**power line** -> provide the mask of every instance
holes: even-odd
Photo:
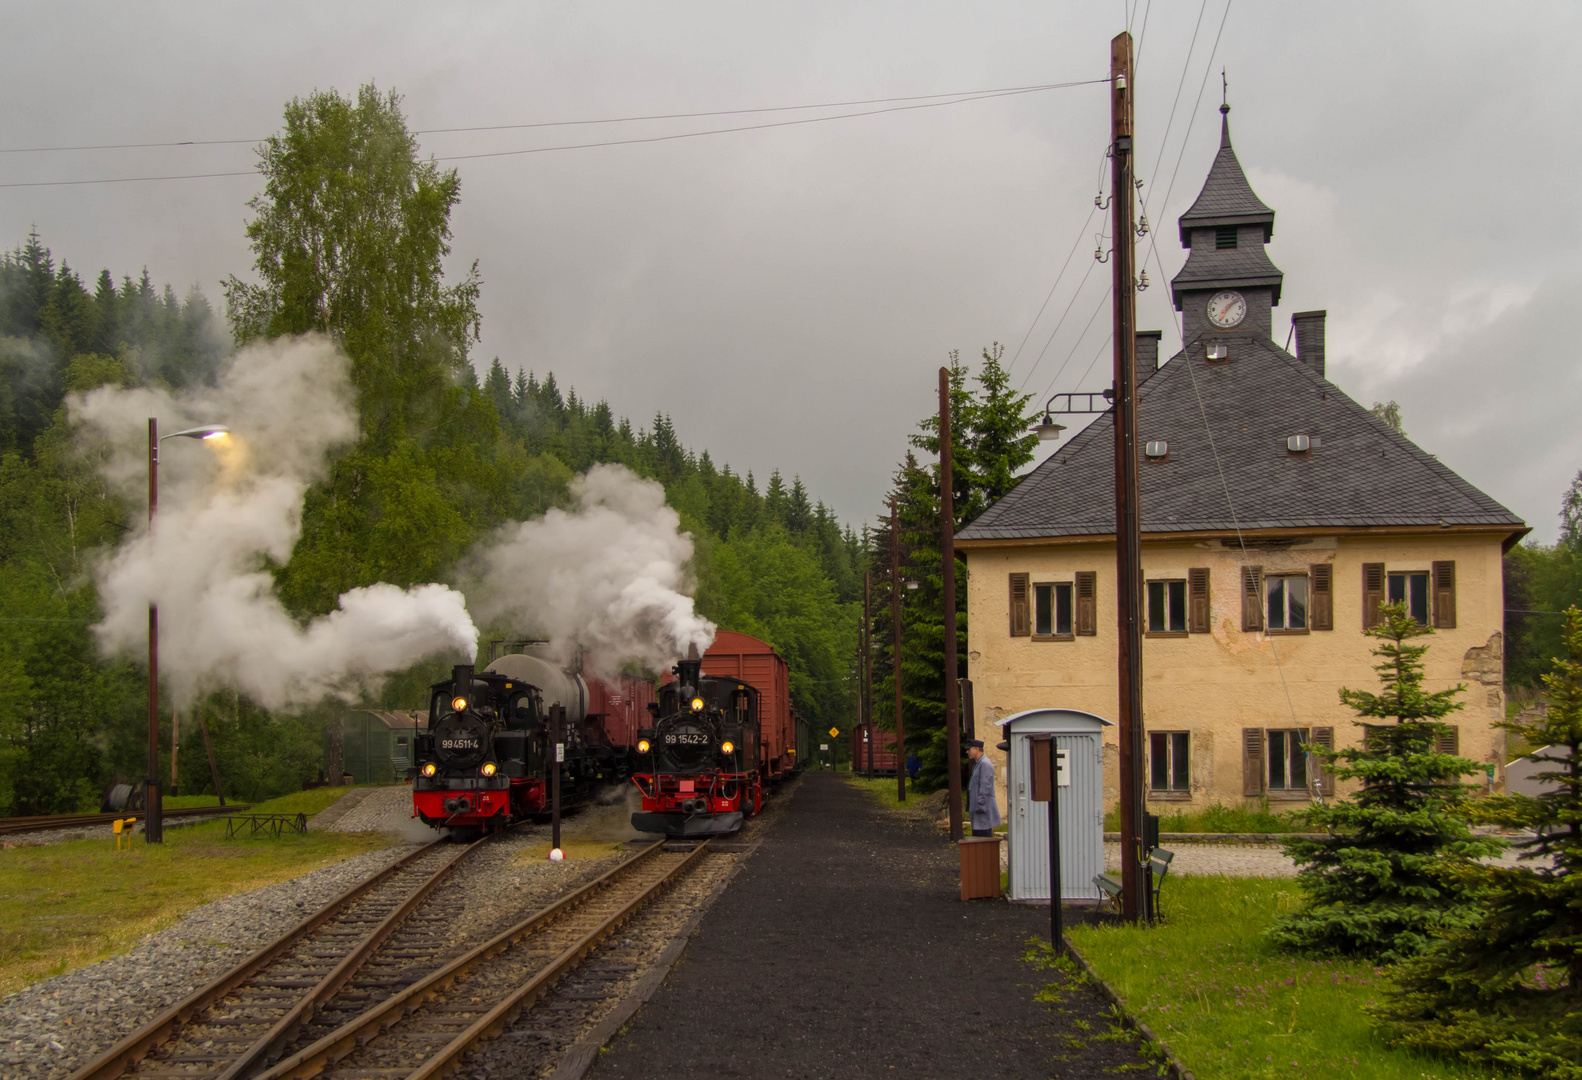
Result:
[[[1022,341],[1007,368],[1008,371],[1014,369],[1016,362],[1064,276],[1077,249],[1081,245],[1094,211],[1090,209],[1087,218],[1082,226],[1070,251],[1044,301],[1031,323]]]
[[[933,100],[864,111],[707,130],[663,135],[482,153],[438,156],[431,160],[443,162],[517,156],[573,150],[655,143],[708,136],[802,125],[959,104],[1058,89],[1108,83],[1108,78],[1042,85],[1037,87],[986,92],[954,96],[949,100]],[[51,186],[63,186],[213,178],[257,175],[255,170],[227,172],[73,180],[0,183],[0,189]]]
[[[1099,313],[1103,310],[1110,298],[1113,291],[1113,282],[1106,289],[1084,329],[1070,350],[1066,359],[1051,380],[1044,394],[1045,399],[1052,393],[1053,387],[1074,356],[1082,341],[1091,328]],[[1084,380],[1087,374],[1085,371],[1083,376]],[[1111,333],[1113,335],[1113,327]]]
[[[571,126],[583,126],[780,112],[828,108],[840,108],[894,102],[924,101],[934,99],[1031,92],[1055,88],[1057,84],[1034,85],[904,96],[899,96],[796,105],[747,108],[576,120],[528,122],[510,124],[416,129],[411,133],[416,135],[547,128]],[[0,154],[89,151],[250,144],[264,142],[265,138],[245,139],[219,139],[63,146],[0,148]]]

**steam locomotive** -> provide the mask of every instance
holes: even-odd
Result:
[[[673,670],[675,679],[661,688],[653,727],[639,732],[634,782],[642,794],[642,811],[632,813],[632,826],[639,831],[677,836],[729,835],[742,829],[747,818],[762,809],[764,793],[761,749],[760,691],[740,679],[705,675],[695,646]]]
[[[580,672],[563,667],[530,650],[500,655],[481,673],[468,664],[454,667],[451,679],[432,685],[427,729],[415,738],[414,814],[430,826],[494,831],[525,818],[541,816],[549,811],[549,768],[560,768],[562,808],[569,809],[590,799],[599,786],[624,782],[631,772],[631,751],[639,721],[653,701],[653,686],[646,680],[624,676],[613,682],[584,678]],[[551,720],[555,705],[564,708],[564,729],[559,740],[564,760],[557,762]]]

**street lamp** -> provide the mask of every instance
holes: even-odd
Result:
[[[148,642],[149,651],[148,698],[148,776],[145,789],[145,835],[148,843],[162,843],[162,805],[159,782],[158,719],[158,605],[151,601],[149,605]],[[181,437],[208,440],[227,435],[229,429],[222,425],[210,424],[187,429],[163,436],[159,436],[157,418],[148,419],[149,485],[148,509],[150,542],[153,543],[153,523],[157,507],[159,446],[164,439]]]

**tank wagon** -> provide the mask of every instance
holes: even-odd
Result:
[[[428,729],[417,733],[413,793],[415,815],[431,826],[493,830],[549,811],[550,768],[560,769],[562,806],[569,808],[589,799],[600,785],[623,783],[630,776],[637,731],[655,696],[650,682],[625,675],[614,681],[590,679],[543,656],[524,652],[499,656],[481,673],[468,664],[454,667],[451,678],[431,686]],[[564,707],[564,760],[555,763],[550,711],[557,705]]]

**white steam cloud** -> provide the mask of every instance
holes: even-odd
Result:
[[[541,518],[505,526],[473,552],[468,571],[471,606],[480,619],[521,635],[547,638],[563,660],[580,648],[595,673],[612,673],[628,662],[639,662],[652,671],[664,671],[695,644],[701,653],[713,641],[715,626],[695,612],[686,565],[694,552],[690,534],[681,532],[679,515],[665,504],[664,488],[617,465],[597,465],[572,482],[573,509],[552,509]]]
[[[311,337],[248,347],[236,355],[215,386],[175,395],[160,390],[102,387],[67,402],[77,429],[98,443],[101,475],[134,505],[141,505],[147,485],[147,417],[159,417],[162,435],[208,423],[225,424],[233,434],[196,445],[183,438],[164,442],[159,471],[159,505],[152,532],[143,524],[95,571],[105,618],[95,629],[105,653],[146,656],[148,604],[159,604],[160,668],[179,704],[215,687],[233,687],[268,708],[308,705],[327,696],[351,701],[374,687],[383,677],[436,653],[475,655],[477,634],[460,593],[434,583],[403,590],[387,583],[354,589],[339,597],[338,609],[301,627],[281,606],[265,561],[286,562],[299,538],[304,495],[310,484],[324,476],[330,452],[357,439],[358,427],[346,357],[327,338]]]

